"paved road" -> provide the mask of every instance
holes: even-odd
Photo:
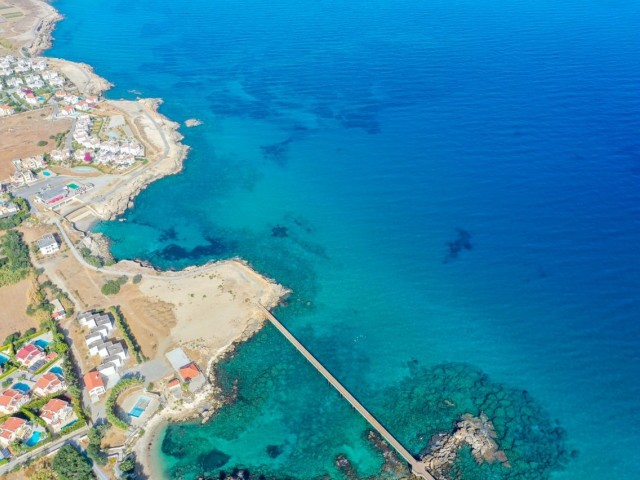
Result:
[[[30,185],[21,187],[13,191],[13,194],[17,197],[28,199],[37,194],[41,190],[49,185],[53,188],[66,184],[69,181],[69,177],[57,176],[49,177],[38,180]],[[37,212],[32,201],[31,204],[31,212],[33,213]]]
[[[169,365],[167,361],[161,356],[130,368],[125,371],[122,375],[140,375],[147,382],[155,382],[175,372]]]
[[[172,280],[192,275],[194,273],[189,270],[181,271],[171,275],[167,275],[165,271],[162,276],[158,273],[150,274],[142,273],[141,275],[137,270],[131,271],[124,269],[114,269],[102,267],[96,267],[87,263],[75,247],[62,226],[59,219],[57,218],[53,220],[60,232],[62,239],[66,242],[70,250],[78,262],[88,269],[102,273],[116,276],[127,275],[135,275],[139,274],[144,278],[158,279],[163,280]],[[218,266],[216,262],[213,262],[209,265],[205,265],[199,268],[198,272],[201,273],[214,269]]]
[[[74,134],[77,122],[77,118],[75,117],[74,116],[69,132],[66,137],[65,143],[65,147],[69,152],[72,148],[73,134]]]
[[[98,465],[94,463],[93,466],[93,471],[96,476],[98,480],[110,480],[110,477],[106,474],[104,472]]]

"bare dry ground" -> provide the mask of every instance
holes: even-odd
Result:
[[[49,136],[68,131],[71,125],[71,119],[51,120],[52,107],[39,110],[25,112],[0,119],[0,157],[0,179],[5,179],[14,173],[15,169],[11,161],[17,159],[48,152],[55,148],[55,143]],[[44,146],[38,146],[38,142],[43,140],[48,143]]]
[[[38,327],[33,319],[26,314],[27,302],[27,298],[31,282],[28,278],[18,283],[0,288],[0,342],[10,334],[16,332],[23,332],[32,327]]]
[[[0,0],[0,7],[11,7],[0,10],[0,55],[17,52],[23,46],[31,45],[38,32],[44,25],[55,21],[58,16],[52,6],[44,2],[35,2],[28,0]],[[36,42],[40,49],[46,46],[46,38]]]
[[[153,358],[162,339],[167,337],[171,329],[176,324],[172,304],[150,298],[141,293],[137,285],[132,284],[130,278],[128,284],[124,285],[118,294],[106,296],[101,293],[101,288],[105,281],[114,277],[101,274],[85,268],[81,265],[70,255],[60,255],[59,258],[47,260],[47,270],[53,278],[69,286],[74,297],[80,304],[80,310],[101,309],[111,305],[118,305],[126,319],[145,356]],[[83,344],[80,333],[72,330],[71,334],[73,338],[78,340],[78,346]]]

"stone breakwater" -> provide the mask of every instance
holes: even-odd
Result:
[[[434,436],[430,443],[430,452],[422,457],[422,460],[433,475],[444,480],[449,478],[449,472],[457,457],[460,449],[465,446],[469,446],[473,457],[478,464],[500,462],[506,469],[510,467],[506,454],[500,450],[495,439],[497,435],[494,427],[485,414],[481,413],[479,417],[468,414],[463,415],[461,421],[457,422],[455,430],[451,433],[441,433]]]

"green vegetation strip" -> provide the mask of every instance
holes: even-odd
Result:
[[[18,350],[29,341],[34,338],[44,334],[46,333],[46,330],[39,330],[24,336],[20,338],[16,341],[14,343],[14,347],[16,351]]]
[[[116,403],[119,395],[124,391],[135,386],[143,385],[144,381],[138,378],[129,378],[119,381],[111,391],[106,403],[106,414],[107,418],[111,424],[123,430],[127,430],[130,425],[116,414]]]
[[[109,309],[115,320],[116,326],[118,327],[122,334],[128,349],[135,356],[137,363],[142,363],[145,359],[141,352],[141,350],[129,326],[119,308],[112,306]]]

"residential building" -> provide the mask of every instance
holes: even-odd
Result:
[[[55,398],[50,400],[42,407],[40,416],[47,424],[55,429],[58,429],[70,422],[71,418],[75,415],[73,409],[69,402],[58,398]]]
[[[176,378],[172,378],[167,384],[167,386],[172,395],[178,399],[182,398],[182,387],[180,381]]]
[[[115,375],[118,373],[118,367],[115,363],[109,362],[107,362],[102,364],[97,367],[97,371],[102,375],[108,377]]]
[[[34,344],[30,343],[22,347],[16,354],[16,358],[23,366],[30,367],[37,362],[46,359],[46,354],[43,349],[38,346]]]
[[[11,414],[16,412],[24,405],[29,402],[29,395],[14,389],[10,388],[2,393],[0,396],[0,412],[3,414]]]
[[[85,341],[87,346],[90,350],[90,354],[94,355],[98,353],[94,349],[94,353],[91,352],[91,347],[92,345],[96,346],[104,342],[105,336],[99,331],[95,331],[85,336]]]
[[[113,329],[113,321],[110,316],[111,315],[100,313],[95,313],[90,311],[82,313],[78,317],[78,321],[81,326],[86,326],[91,330],[99,326],[106,326],[110,333]]]
[[[7,448],[14,442],[28,438],[31,434],[33,429],[30,423],[23,419],[16,417],[10,417],[0,425],[0,447]]]
[[[53,234],[45,234],[38,242],[38,244],[41,254],[46,255],[53,254],[59,250],[60,246],[57,240]]]
[[[83,380],[88,393],[94,402],[97,401],[99,396],[105,393],[105,386],[103,378],[101,374],[97,371],[92,371],[84,375]]]
[[[56,297],[51,303],[53,307],[53,311],[51,313],[53,319],[56,320],[61,320],[65,318],[66,317],[66,313],[60,301]]]
[[[35,384],[33,390],[34,394],[38,395],[42,397],[54,394],[60,392],[64,391],[66,388],[66,384],[62,378],[52,372],[48,372],[43,375]]]
[[[15,114],[15,108],[8,105],[0,105],[0,117],[5,116],[7,116]]]

